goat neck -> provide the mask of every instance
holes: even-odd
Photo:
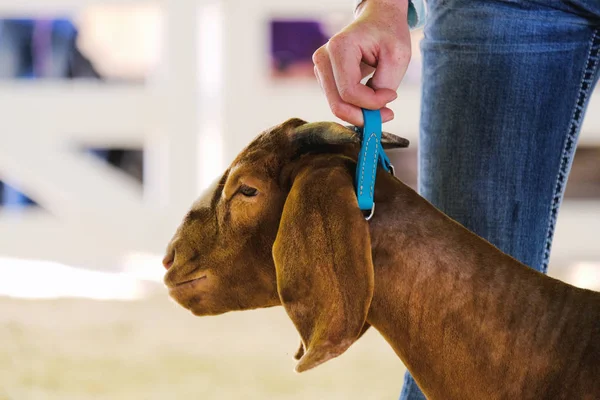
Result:
[[[380,174],[375,199],[377,204],[376,213],[370,226],[375,274],[375,291],[368,320],[386,339],[411,372],[429,399],[458,399],[537,398],[568,399],[600,398],[600,294],[571,286],[545,276],[510,257],[443,214],[402,183],[388,175]]]

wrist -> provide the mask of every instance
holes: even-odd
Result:
[[[398,9],[407,14],[408,10],[409,0],[354,0],[355,7],[354,8],[354,14],[357,18],[368,5],[377,6],[393,7]]]

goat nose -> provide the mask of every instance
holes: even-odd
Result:
[[[163,264],[165,268],[166,269],[168,270],[173,264],[175,256],[175,254],[174,252],[170,252],[170,253],[166,255],[162,261]]]

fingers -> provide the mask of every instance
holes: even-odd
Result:
[[[396,98],[396,92],[388,89],[382,89],[376,90],[360,83],[361,79],[372,71],[373,68],[361,63],[360,59],[355,63],[356,67],[353,70],[352,75],[356,81],[354,90],[341,89],[337,82],[332,63],[327,49],[325,46],[316,51],[312,59],[315,64],[314,71],[318,81],[325,94],[333,114],[337,117],[356,126],[363,126],[363,120],[361,108],[376,109],[381,109],[383,123],[392,120],[394,116],[393,112],[384,105]]]
[[[319,73],[315,66],[314,70],[317,80],[322,89],[325,93],[333,113],[339,118],[353,125],[361,127],[364,124],[362,112],[361,108],[343,102],[337,91],[337,88],[331,89],[331,78],[327,82],[329,90],[326,90]],[[388,122],[394,119],[394,114],[392,110],[386,106],[380,109],[382,118],[382,122]]]
[[[338,91],[332,69],[327,52],[318,50],[313,58],[315,65],[315,74],[321,87],[325,94],[328,103],[333,114],[337,117],[356,126],[362,126],[362,112],[360,107],[343,101]]]
[[[360,46],[353,42],[351,37],[343,34],[337,35],[330,40],[326,46],[338,91],[343,101],[353,104],[359,107],[371,109],[379,109],[383,107],[388,103],[396,98],[395,90],[387,89],[374,89],[361,84],[362,75],[361,70],[361,66],[363,55]]]

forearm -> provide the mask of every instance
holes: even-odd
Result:
[[[386,3],[390,5],[391,6],[399,7],[405,10],[408,6],[409,0],[354,0],[354,7],[355,13],[367,3],[381,3],[385,4]]]

